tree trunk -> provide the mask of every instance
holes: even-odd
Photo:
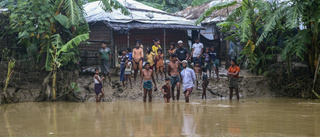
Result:
[[[319,74],[318,75],[320,61],[320,55],[317,62],[317,64],[314,76],[313,86],[312,89],[315,90],[316,80],[317,82],[317,77]]]
[[[57,64],[54,64],[53,74],[52,89],[52,100],[55,101],[56,97],[56,85],[57,71]]]

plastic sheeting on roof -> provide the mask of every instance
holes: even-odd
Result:
[[[86,13],[85,17],[88,23],[89,22],[104,21],[113,22],[126,23],[134,21],[145,23],[166,24],[171,24],[190,25],[194,25],[195,22],[191,20],[187,20],[186,18],[172,15],[167,15],[170,13],[167,13],[158,9],[153,8],[133,0],[118,0],[121,4],[127,7],[131,14],[132,15],[126,15],[128,16],[122,14],[120,9],[114,10],[110,13],[105,12],[101,7],[100,4],[103,4],[98,1],[89,3],[85,5],[84,4],[84,8]],[[153,14],[154,18],[150,18],[145,15],[148,14]],[[148,12],[144,10],[152,11]],[[132,9],[129,8],[134,8]]]
[[[0,9],[0,13],[9,11],[9,9],[5,8],[4,9]]]
[[[175,14],[180,15],[187,18],[188,19],[196,20],[207,10],[211,7],[222,2],[232,1],[234,0],[212,0],[211,2],[205,3],[201,5],[193,7],[190,6],[183,10]],[[240,4],[236,4],[236,5],[225,8],[218,10],[213,11],[212,15],[206,17],[202,23],[214,23],[224,21],[228,15],[228,13],[230,13],[236,8],[240,6]],[[240,3],[242,1],[240,0],[236,0]]]
[[[106,24],[115,30],[122,30],[139,29],[175,29],[177,30],[181,29],[196,30],[201,29],[200,27],[192,25],[188,25],[172,24],[162,24],[156,23],[148,24],[136,22],[126,23],[120,23],[104,22]]]

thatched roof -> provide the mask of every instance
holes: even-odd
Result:
[[[190,6],[183,10],[177,13],[177,15],[179,15],[191,20],[196,20],[208,9],[214,5],[218,4],[218,3],[226,1],[231,1],[229,0],[213,0],[213,1],[205,3],[201,5],[192,7]],[[212,15],[206,18],[202,23],[219,22],[224,21],[228,15],[228,13],[230,13],[235,9],[241,5],[239,4],[233,6],[219,10],[214,11]],[[239,2],[241,1],[239,0],[238,0]]]
[[[114,10],[110,13],[103,10],[100,5],[99,1],[92,2],[84,5],[85,13],[86,11],[85,17],[88,23],[93,23],[98,21],[112,23],[116,25],[110,25],[111,26],[115,26],[114,29],[119,29],[119,27],[124,27],[123,29],[132,28],[130,27],[139,26],[145,28],[144,24],[150,28],[158,28],[160,27],[165,28],[177,26],[181,29],[203,29],[202,27],[194,25],[195,21],[193,20],[189,20],[181,16],[175,15],[143,4],[133,0],[117,0],[130,11],[131,15],[123,15],[120,10]],[[128,25],[125,23],[131,23],[134,22],[136,24]],[[120,23],[117,26],[116,23]]]

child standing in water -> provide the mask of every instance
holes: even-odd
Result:
[[[201,78],[202,71],[200,67],[200,63],[197,61],[196,60],[194,69],[195,73],[197,86],[196,89],[199,89],[198,85]]]
[[[164,61],[163,59],[164,55],[162,54],[162,50],[160,49],[159,48],[157,52],[158,54],[155,59],[156,61],[156,77],[157,81],[159,80],[158,75],[160,72],[161,80],[163,80],[163,75],[164,65]]]
[[[122,56],[120,60],[121,67],[120,68],[120,80],[122,83],[122,88],[126,87],[125,86],[125,75],[126,63],[125,65],[126,59],[127,61],[129,57],[128,56],[126,50],[122,50]]]
[[[170,101],[171,96],[170,95],[171,93],[170,88],[171,90],[170,83],[170,78],[166,78],[165,81],[166,84],[163,86],[161,90],[164,94],[164,97],[163,95],[165,102],[165,103],[169,103]]]
[[[96,68],[95,70],[94,81],[95,83],[94,88],[96,95],[96,102],[100,102],[101,99],[104,95],[103,89],[102,87],[102,83],[101,82],[106,78],[104,77],[101,79],[99,75],[99,68]],[[98,97],[101,92],[100,98],[98,98]]]
[[[202,69],[203,73],[202,74],[202,82],[203,80],[202,85],[203,90],[202,99],[205,98],[206,100],[206,90],[209,83],[207,72],[207,70],[204,66]]]
[[[131,76],[132,70],[132,65],[131,60],[129,63],[129,59],[127,60],[126,61],[125,66],[126,64],[125,73],[125,79],[126,83],[125,81],[126,89],[128,86],[128,80],[130,83],[131,89],[133,89],[132,86]]]
[[[209,70],[209,75],[211,78],[211,61],[209,49],[207,46],[205,49],[205,52],[203,53],[204,67],[207,69],[205,70]]]

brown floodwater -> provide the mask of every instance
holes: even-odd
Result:
[[[320,136],[320,101],[291,99],[281,99],[277,98],[271,99],[257,99],[245,99],[241,101],[215,100],[192,100],[189,104],[182,102],[177,102],[166,104],[162,101],[157,101],[150,103],[145,103],[138,101],[126,101],[98,103],[69,103],[65,102],[47,103],[21,103],[4,105],[0,106],[0,137],[7,137],[11,136],[16,137],[59,137],[63,136],[70,137],[107,137],[130,136],[138,137],[179,136],[256,136]]]

